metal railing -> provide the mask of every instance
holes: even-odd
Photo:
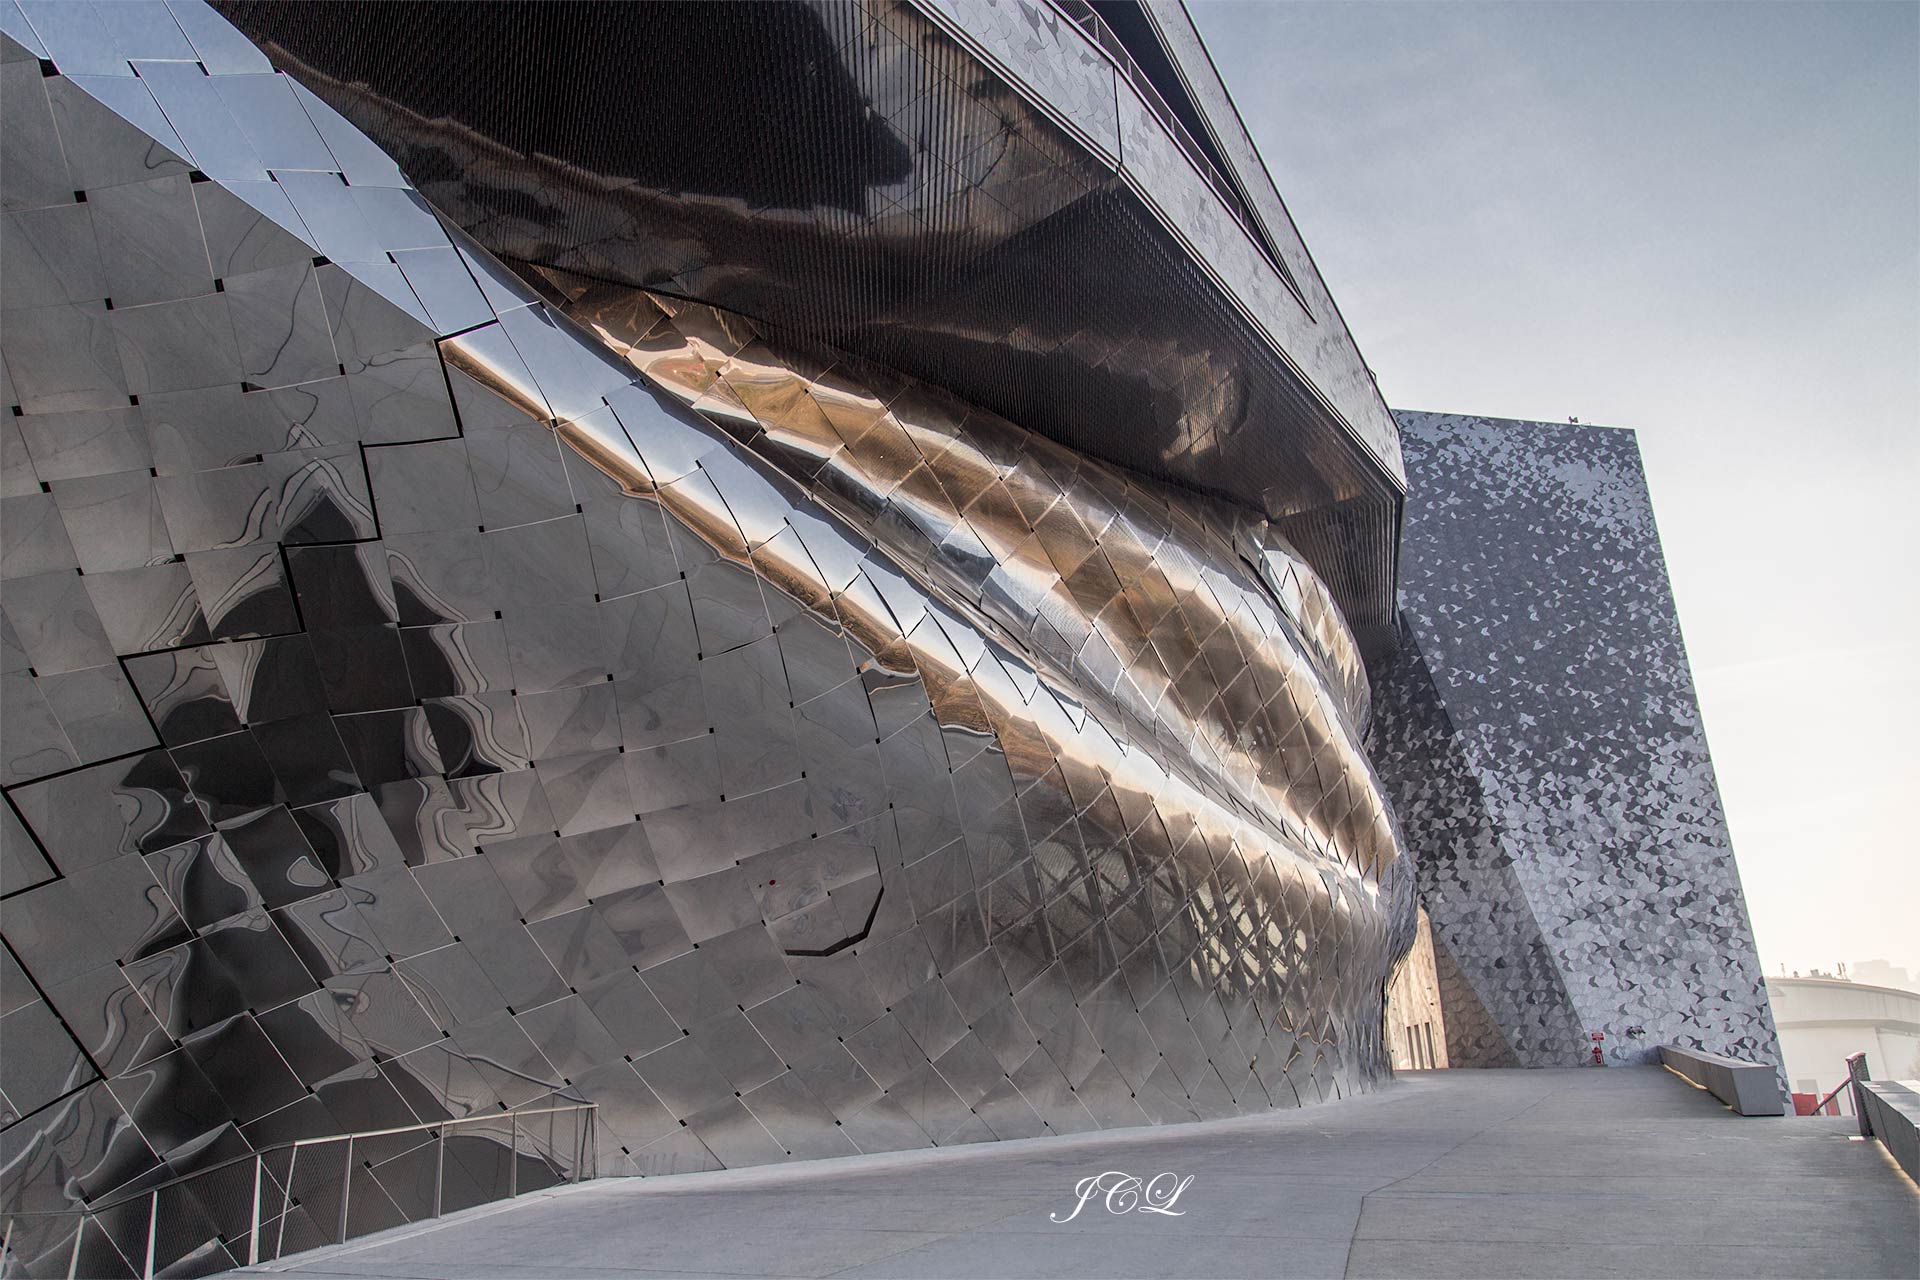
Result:
[[[1859,1052],[1846,1058],[1847,1078],[1831,1092],[1815,1104],[1812,1114],[1824,1114],[1828,1106],[1844,1095],[1851,1104],[1850,1110],[1839,1110],[1832,1114],[1851,1114],[1857,1118],[1861,1135],[1871,1136],[1869,1119],[1861,1096],[1863,1083],[1870,1079],[1865,1052]]]
[[[1851,1105],[1852,1080],[1845,1080],[1833,1090],[1815,1103],[1809,1114],[1837,1116],[1854,1114],[1854,1109]],[[1836,1101],[1844,1099],[1848,1105],[1843,1106],[1836,1105]]]
[[[1807,1115],[1853,1116],[1857,1118],[1862,1136],[1869,1135],[1869,1124],[1862,1096],[1863,1083],[1871,1079],[1865,1052],[1849,1055],[1845,1061],[1847,1075],[1832,1091],[1820,1097]]]
[[[595,1104],[583,1103],[480,1115],[394,1128],[303,1139],[248,1153],[82,1209],[9,1214],[0,1239],[0,1277],[137,1276],[151,1280],[157,1270],[178,1269],[200,1274],[261,1262],[522,1193],[596,1175]]]
[[[1086,0],[1053,0],[1054,5],[1082,30],[1135,89],[1145,106],[1156,117],[1265,260],[1272,266],[1292,293],[1306,306],[1291,273],[1258,224],[1244,196],[1227,174],[1223,173],[1206,148],[1193,135],[1116,34]]]

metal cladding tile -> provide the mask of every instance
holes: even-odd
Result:
[[[320,95],[301,98],[355,187],[368,185],[336,131],[379,153],[347,120],[372,132],[458,225],[529,272],[551,299],[589,279],[659,286],[758,317],[702,335],[702,381],[750,384],[714,393],[709,406],[747,404],[777,438],[778,379],[759,378],[753,338],[774,334],[837,346],[932,381],[1088,453],[1233,496],[1288,524],[1371,645],[1389,637],[1400,480],[1395,428],[1312,265],[1247,145],[1233,152],[1253,184],[1265,222],[1219,171],[1220,158],[1173,134],[1079,24],[1047,5],[885,6],[851,0],[799,9],[759,5],[730,14],[730,30],[749,60],[730,76],[699,69],[712,21],[671,5],[618,21],[586,9],[453,21],[450,9],[390,4],[298,8],[236,0],[221,7]],[[585,113],[558,109],[560,89],[534,72],[548,58],[570,66],[567,94],[601,101],[638,64],[659,87],[657,125],[610,136]],[[501,270],[475,267],[495,311],[523,308],[537,296]],[[707,120],[771,119],[755,139],[714,139]],[[423,77],[405,49],[435,47],[438,74]],[[617,344],[649,361],[663,360],[639,331]],[[500,61],[500,47],[528,48],[530,56]],[[964,86],[996,84],[988,98]]]
[[[1410,872],[1358,737],[1368,716],[1354,637],[1307,560],[1267,521],[1091,458],[879,365],[771,340],[736,314],[545,274],[538,292],[439,221],[379,149],[194,2],[141,42],[142,76],[7,81],[8,104],[45,100],[51,150],[8,139],[48,226],[88,209],[99,254],[9,295],[6,366],[21,409],[8,438],[7,751],[6,941],[110,1080],[16,1120],[19,1144],[64,1142],[68,1100],[123,1114],[162,1153],[526,1106],[564,1084],[602,1107],[601,1166],[650,1173],[1232,1114],[1274,1105],[1254,1001],[1284,1005],[1286,1033],[1321,1042],[1288,1079],[1315,1099],[1365,1088],[1382,1073],[1380,981],[1410,931]],[[504,1179],[493,1143],[448,1145],[461,1196]],[[66,1061],[60,1040],[31,1030],[34,1067]],[[71,203],[76,165],[117,194]],[[162,160],[150,177],[127,167],[139,134]],[[187,148],[208,181],[167,166]],[[125,87],[160,95],[144,116]]]
[[[1650,1061],[1658,1043],[1686,1043],[1753,1061],[1778,1063],[1776,1038],[1633,433],[1598,427],[1409,413],[1399,415],[1415,489],[1406,524],[1400,654],[1377,674],[1374,756],[1418,860],[1421,899],[1432,916],[1450,1061],[1467,1064],[1564,1065],[1588,1061],[1597,1042],[1609,1061]]]

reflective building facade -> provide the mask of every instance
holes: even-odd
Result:
[[[820,342],[918,378],[1084,453],[1254,508],[1310,557],[1369,649],[1389,643],[1401,471],[1396,430],[1338,313],[1180,5],[1051,3],[1047,0],[879,0],[701,5],[280,3],[222,5],[282,66],[386,149],[429,201],[496,255],[531,275],[544,268],[704,301],[753,317],[778,339]]]
[[[1609,428],[1416,413],[1399,413],[1410,482],[1401,578],[1405,640],[1394,659],[1376,664],[1375,754],[1419,869],[1421,900],[1430,916],[1449,1056],[1454,1066],[1572,1066],[1591,1060],[1596,1041],[1609,1062],[1652,1061],[1660,1044],[1686,1044],[1750,1061],[1780,1063],[1777,1040],[1633,432]]]
[[[1454,1063],[1562,1061],[1595,1026],[1769,1053],[1751,948],[1636,466],[1613,437],[1521,437],[1390,416],[1183,10],[1114,0],[878,0],[642,6],[0,1],[0,476],[0,1204],[16,1271],[138,1274],[147,1224],[99,1210],[232,1159],[285,1183],[262,1230],[212,1178],[176,1185],[154,1266],[195,1272],[311,1246],[577,1174],[584,1152],[520,1153],[520,1117],[591,1102],[599,1175],[644,1175],[1222,1117],[1343,1098],[1384,1078],[1383,988],[1414,936],[1417,850]],[[1587,568],[1540,643],[1604,634],[1635,658],[1473,703],[1478,677],[1520,669],[1507,641],[1538,584],[1513,560],[1546,536]],[[428,1178],[426,1139],[360,1147],[336,1211],[254,1156],[309,1137],[463,1122]],[[1643,722],[1594,708],[1640,677],[1665,718]],[[1451,592],[1474,590],[1496,639],[1470,636]],[[1572,475],[1550,510],[1514,489]],[[1568,734],[1566,759],[1517,729]]]
[[[1080,261],[1086,297],[1056,302],[1003,291],[941,322],[942,276],[888,296],[861,273],[940,239],[930,211],[883,227],[919,195],[839,162],[835,129],[862,118],[880,171],[919,182],[940,148],[871,109],[826,118],[827,170],[760,203],[667,179],[602,191],[649,213],[595,239],[590,199],[557,217],[500,193],[565,165],[584,189],[612,179],[454,116],[340,84],[296,33],[240,29],[200,2],[4,4],[4,316],[4,828],[0,1184],[15,1258],[57,1272],[79,1247],[61,1213],[292,1140],[584,1101],[598,1104],[598,1172],[650,1174],[1224,1116],[1339,1098],[1382,1076],[1382,981],[1413,932],[1413,874],[1363,744],[1401,499],[1396,435],[1295,237],[1271,235],[1236,164],[1148,116],[1215,226],[1259,266],[1230,291],[1139,176],[1065,202],[1081,218],[1133,202],[1097,251],[1165,253],[1164,306],[1127,317],[1127,283]],[[1065,168],[1106,165],[1058,107],[984,52],[1008,13],[1040,15],[1112,101],[1141,102],[1113,29],[1054,9],[845,6],[701,7],[707,21],[818,24],[850,80],[821,103],[867,101],[932,57],[1008,159],[952,173],[970,208],[1006,179],[1044,190]],[[354,1171],[354,1233],[433,1212],[413,1150]],[[233,1205],[210,1195],[171,1219],[156,1265],[245,1260]],[[514,75],[583,9],[461,9],[530,25],[498,50]],[[505,1166],[470,1146],[448,1151],[451,1205],[487,1198]],[[859,223],[833,260],[760,234],[770,220],[835,225]],[[85,1274],[138,1272],[138,1241],[95,1235]],[[324,1213],[289,1205],[281,1248],[331,1239]],[[452,177],[419,148],[456,134],[471,151]],[[1004,237],[1044,241],[1010,194]],[[1171,308],[1194,308],[1193,338],[1168,337]],[[736,176],[780,157],[717,156]],[[1044,398],[1107,385],[1099,404]],[[1008,274],[989,246],[967,271]],[[674,238],[667,215],[718,227]]]

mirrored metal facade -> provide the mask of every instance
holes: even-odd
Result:
[[[1270,518],[1321,574],[1370,653],[1390,645],[1402,475],[1394,426],[1351,336],[1189,30],[1178,69],[1152,79],[1084,4],[1031,0],[738,0],[725,4],[593,4],[228,0],[219,6],[288,72],[386,148],[435,206],[503,260],[706,301],[753,317],[780,341],[823,342],[934,384],[1080,452],[1247,505]],[[1191,108],[1182,86],[1214,87],[1213,110]],[[1193,129],[1175,124],[1168,99],[1186,104]],[[1244,174],[1244,200],[1223,195]]]
[[[0,1199],[13,1214],[52,1213],[283,1141],[588,1100],[598,1104],[599,1172],[649,1174],[1231,1115],[1346,1095],[1382,1074],[1381,982],[1412,928],[1412,875],[1361,742],[1370,714],[1365,668],[1338,596],[1264,514],[1108,463],[881,364],[775,334],[736,314],[549,266],[511,271],[425,200],[390,157],[199,0],[107,5],[3,1],[4,505],[4,676]],[[426,1213],[416,1164],[399,1151],[369,1169],[366,1202],[405,1220]],[[162,1250],[225,1257],[230,1206],[210,1202]],[[18,1257],[65,1259],[51,1217],[11,1242]],[[104,1275],[139,1262],[119,1239],[90,1262]],[[505,1166],[470,1152],[462,1175],[483,1187]]]

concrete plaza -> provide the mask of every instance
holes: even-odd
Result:
[[[1875,1142],[1857,1140],[1851,1118],[1743,1118],[1659,1068],[1405,1073],[1383,1091],[1339,1104],[1233,1120],[643,1180],[609,1180],[528,1196],[257,1268],[307,1277],[385,1277],[412,1280],[698,1276],[763,1277],[1591,1277],[1920,1277],[1920,1193]],[[1110,1213],[1096,1194],[1069,1223],[1079,1180],[1108,1171],[1193,1178],[1168,1214]]]

